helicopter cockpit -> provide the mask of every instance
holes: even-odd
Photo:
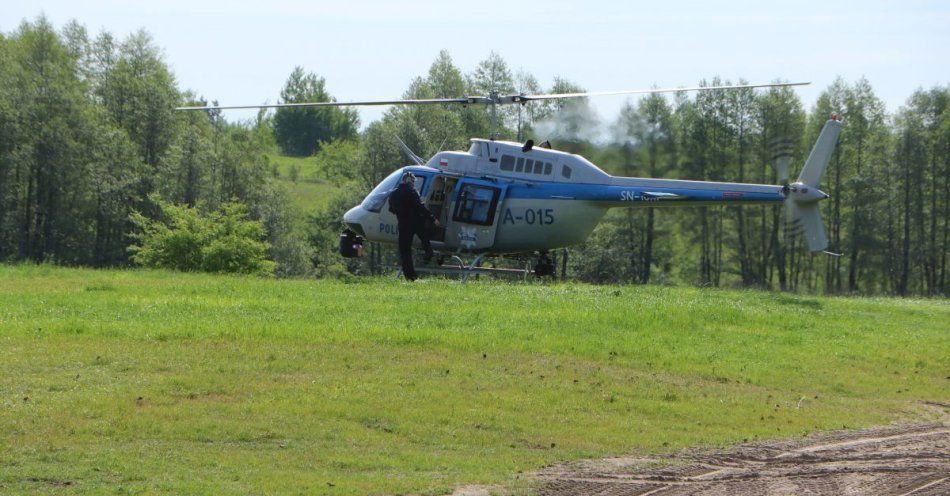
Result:
[[[380,212],[385,204],[390,194],[398,185],[403,175],[407,172],[407,168],[401,168],[394,171],[381,182],[366,196],[361,205],[365,210],[375,213]],[[414,187],[421,195],[426,180],[426,176],[422,175],[416,175]]]
[[[378,213],[384,205],[389,195],[398,185],[403,173],[403,169],[397,169],[388,176],[381,182],[366,196],[361,205],[363,208],[371,212]]]

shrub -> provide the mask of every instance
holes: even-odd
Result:
[[[172,269],[182,271],[195,271],[271,275],[276,265],[265,257],[270,245],[262,240],[265,233],[262,223],[247,219],[247,207],[240,203],[227,203],[219,210],[202,215],[196,208],[159,202],[163,220],[149,219],[139,213],[134,213],[130,219],[142,230],[135,237],[138,242],[130,247],[133,262],[147,267]]]

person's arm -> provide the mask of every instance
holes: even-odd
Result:
[[[414,206],[417,211],[425,215],[427,218],[436,223],[438,223],[438,221],[429,209],[425,205],[417,191],[413,187],[412,192]]]

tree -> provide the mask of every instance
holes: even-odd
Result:
[[[791,164],[803,164],[803,135],[805,127],[805,114],[800,100],[790,87],[771,88],[759,97],[757,106],[761,128],[757,146],[757,159],[761,167],[758,182],[780,184],[790,181],[789,176],[795,172],[791,170]],[[800,259],[799,250],[795,250],[791,239],[785,239],[783,207],[762,207],[763,213],[759,240],[762,259],[759,266],[763,273],[758,278],[771,284],[774,270],[779,280],[779,288],[783,290],[794,289],[797,280],[788,273],[795,270]]]
[[[522,143],[526,138],[526,130],[530,129],[535,121],[540,115],[539,108],[534,105],[517,105],[517,121],[516,123],[517,141]],[[536,78],[533,75],[521,69],[516,72],[514,80],[516,92],[519,94],[537,94],[542,92],[540,85]]]
[[[107,51],[98,57],[103,60],[116,59],[102,76],[97,92],[113,121],[128,133],[129,137],[137,147],[144,162],[156,169],[174,139],[175,133],[173,112],[180,99],[174,78],[162,59],[159,49],[154,45],[150,35],[143,30],[131,35],[120,45],[116,54],[107,53],[110,48],[108,40],[103,40],[102,49]]]
[[[486,59],[480,62],[468,77],[469,89],[473,94],[484,95],[489,95],[494,92],[500,95],[511,94],[515,92],[514,80],[511,71],[503,58],[493,50]],[[498,136],[508,137],[516,116],[517,110],[509,106],[494,107],[490,106],[488,112],[494,114],[488,116],[490,129]]]
[[[622,109],[614,126],[615,141],[623,157],[623,171],[626,176],[663,177],[671,166],[675,156],[673,151],[674,139],[672,135],[671,120],[672,109],[664,96],[657,94],[652,94],[643,98],[634,106],[628,102]],[[628,245],[632,259],[632,267],[635,272],[634,278],[637,282],[648,283],[651,276],[651,269],[654,263],[655,209],[648,209],[644,212],[639,212],[634,209],[626,209],[627,231],[630,237]]]
[[[591,105],[587,97],[581,97],[542,103],[536,110],[534,129],[539,138],[558,140],[558,146],[574,153],[585,153],[584,143],[590,143],[597,139],[599,132],[600,118]],[[584,88],[563,78],[555,77],[554,82],[548,93],[566,93],[585,92]]]
[[[21,184],[20,176],[20,163],[14,155],[14,151],[23,138],[20,134],[19,117],[16,102],[15,83],[19,78],[19,66],[12,55],[13,43],[0,33],[0,260],[14,259],[19,254],[16,236],[11,234],[17,232],[20,209],[19,192]]]
[[[85,86],[76,73],[76,58],[62,42],[50,23],[41,16],[33,23],[23,23],[8,43],[7,61],[12,67],[4,71],[11,75],[10,86],[3,89],[5,124],[11,134],[7,144],[0,143],[0,154],[6,149],[5,158],[0,159],[5,164],[0,176],[12,177],[9,186],[0,184],[0,190],[5,190],[10,209],[1,213],[6,218],[4,236],[9,236],[6,248],[16,250],[5,254],[9,257],[39,261],[53,260],[70,263],[88,262],[93,244],[87,224],[78,220],[91,218],[92,204],[90,196],[88,162],[85,158],[90,152],[88,133],[95,133],[98,127],[95,116],[85,101]]]
[[[274,118],[274,137],[282,152],[294,156],[309,156],[320,150],[321,143],[341,139],[350,139],[356,136],[359,123],[358,115],[355,110],[347,108],[310,108],[278,108]],[[325,91],[325,79],[304,71],[302,67],[296,66],[290,75],[281,92],[281,103],[310,103],[336,101]]]

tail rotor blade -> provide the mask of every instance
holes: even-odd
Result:
[[[792,156],[793,145],[792,140],[786,137],[782,137],[771,140],[769,144],[772,149],[773,164],[776,172],[777,178],[780,184],[788,184],[789,176],[789,167]]]

